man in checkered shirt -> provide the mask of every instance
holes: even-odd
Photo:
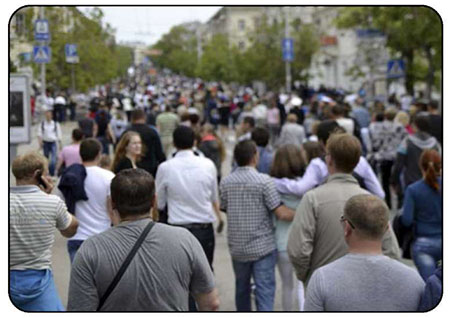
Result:
[[[272,218],[272,212],[280,219],[291,221],[295,212],[283,206],[274,184],[269,176],[258,172],[255,168],[259,159],[256,144],[250,140],[245,140],[237,144],[234,150],[234,157],[239,167],[221,182],[220,191],[221,210],[227,212],[228,228],[228,243],[232,259],[236,282],[235,302],[237,311],[251,311],[251,290],[250,281],[252,276],[256,287],[255,292],[257,311],[273,311],[273,307],[275,291],[275,278],[276,248]]]

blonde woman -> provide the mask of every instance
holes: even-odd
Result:
[[[140,135],[137,132],[129,131],[123,135],[118,144],[116,150],[114,158],[112,165],[112,171],[116,174],[122,170],[131,168],[136,169],[142,154],[142,143]]]

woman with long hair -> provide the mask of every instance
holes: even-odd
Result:
[[[142,143],[140,135],[137,132],[129,131],[124,134],[121,138],[116,148],[114,159],[112,165],[112,171],[117,174],[118,172],[122,170],[131,168],[136,169],[142,154]]]
[[[434,273],[438,261],[442,259],[442,205],[441,170],[441,158],[438,152],[434,150],[424,150],[420,158],[419,165],[424,178],[410,185],[406,189],[403,209],[402,222],[406,227],[413,226],[414,232],[414,238],[411,251],[414,262],[418,269],[421,276],[425,280]]]
[[[287,253],[287,243],[291,222],[279,220],[274,216],[275,232],[275,237],[278,251],[277,264],[282,281],[282,306],[284,311],[293,311],[293,306],[295,285],[294,274],[294,270]],[[270,171],[270,175],[275,178],[286,178],[297,179],[303,176],[306,166],[306,161],[303,153],[300,147],[292,144],[285,144],[279,148],[275,154]],[[286,206],[295,211],[301,199],[301,197],[280,193],[281,199]],[[304,296],[304,291],[302,282],[298,281],[298,288],[299,310],[303,312]]]

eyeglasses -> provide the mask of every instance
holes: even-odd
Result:
[[[351,221],[344,217],[344,215],[341,215],[340,219],[340,223],[341,222],[347,221],[353,230],[354,228],[355,230],[355,227],[352,223]]]

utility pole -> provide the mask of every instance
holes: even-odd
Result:
[[[42,102],[45,103],[46,103],[46,63],[41,63],[41,90]],[[42,6],[40,8],[40,19],[45,19],[45,14],[44,12],[45,8],[46,7]],[[45,44],[45,42],[42,42],[42,44]]]
[[[290,61],[285,61],[286,82],[286,93],[289,94],[291,93],[291,79],[292,81],[291,74],[291,68]],[[285,38],[288,39],[289,37],[289,7],[285,7]]]

